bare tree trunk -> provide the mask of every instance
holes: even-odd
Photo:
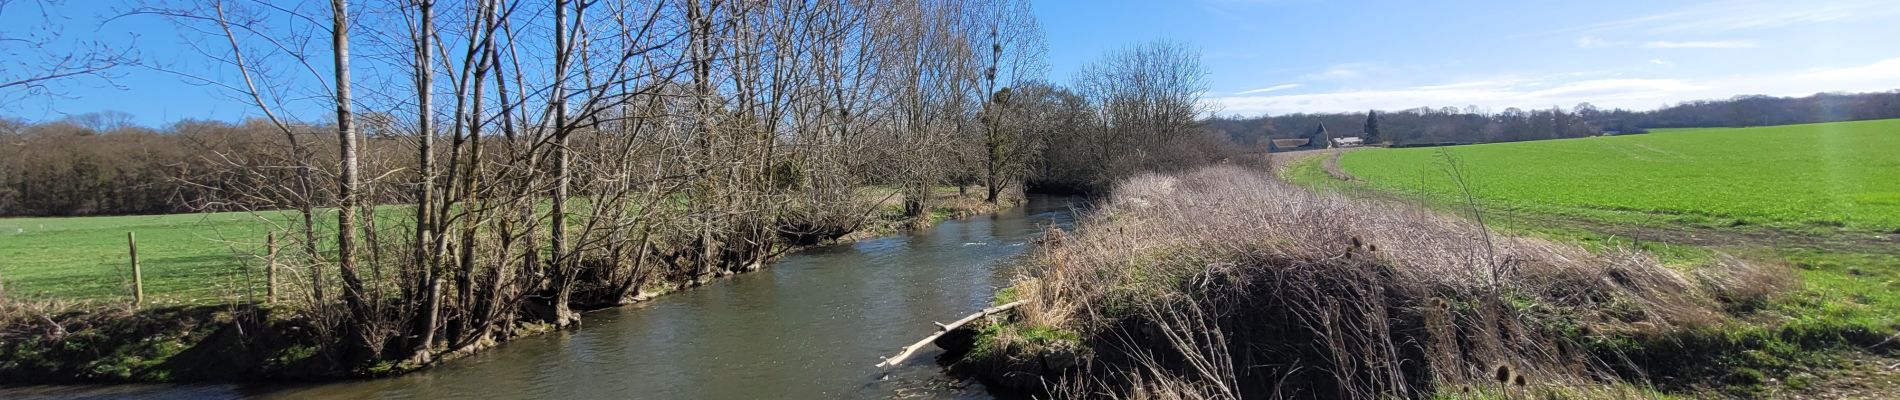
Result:
[[[461,158],[463,165],[453,170],[462,174],[459,191],[461,198],[471,206],[485,200],[480,197],[486,189],[481,178],[484,155],[482,138],[484,86],[496,58],[493,36],[498,25],[496,4],[491,0],[484,0],[478,7],[478,18],[470,23],[469,43],[463,59],[464,71],[463,91],[458,98],[458,123],[462,128],[457,139],[455,149],[459,152],[465,140],[468,144],[467,155]],[[488,310],[478,306],[477,291],[477,260],[478,234],[483,226],[475,215],[463,215],[456,273],[457,299],[460,314],[450,341],[455,347],[477,342],[482,334],[473,331],[486,331],[487,325],[475,319],[484,318]],[[451,163],[459,162],[452,157]]]
[[[322,265],[315,225],[314,183],[312,178],[310,160],[300,155],[297,170],[297,190],[301,198],[298,202],[298,211],[302,221],[302,230],[306,260],[309,264],[312,305],[319,305],[325,302]],[[301,147],[292,138],[292,152],[303,153],[297,149]],[[294,138],[296,134],[287,132],[286,135]]]
[[[357,273],[356,246],[356,211],[357,202],[358,146],[354,129],[350,89],[349,44],[349,32],[347,0],[332,0],[332,39],[336,94],[335,102],[341,166],[339,172],[338,248],[339,269],[345,285],[343,296],[350,311],[352,328],[362,330],[350,336],[358,346],[366,346],[371,316],[364,297],[364,285]]]
[[[708,7],[702,8],[700,0],[688,0],[686,4],[686,16],[689,32],[689,44],[694,116],[697,120],[697,131],[692,140],[700,143],[699,149],[705,158],[702,162],[709,166],[716,163],[714,137],[711,72],[713,55],[712,16],[719,4],[716,0]],[[700,253],[694,267],[692,279],[697,279],[706,272],[705,266],[715,258],[714,232],[715,218],[710,215],[700,215],[697,243]],[[694,173],[703,181],[694,189],[697,206],[709,209],[718,209],[713,203],[720,197],[713,192],[717,184],[715,178],[705,176],[718,168],[703,167]]]
[[[551,263],[555,273],[556,294],[553,300],[555,324],[559,327],[578,320],[571,317],[568,301],[572,293],[574,282],[573,262],[568,256],[566,213],[570,186],[569,124],[567,120],[566,85],[569,63],[572,51],[569,42],[567,0],[555,0],[555,51],[553,88],[549,96],[549,106],[553,111],[552,126],[555,139],[553,167],[556,181],[556,186],[552,196],[550,233]]]
[[[441,280],[438,276],[434,256],[436,228],[433,219],[434,196],[436,177],[433,143],[434,129],[432,94],[433,69],[430,63],[431,42],[434,36],[433,13],[434,0],[416,0],[420,20],[415,37],[415,75],[418,103],[418,138],[420,179],[415,225],[414,264],[419,270],[419,281],[425,287],[422,291],[422,317],[417,326],[419,341],[414,344],[417,361],[430,362],[435,332],[439,323]]]
[[[301,143],[296,132],[278,117],[272,106],[266,102],[250,69],[245,67],[248,63],[245,58],[245,52],[239,44],[238,36],[233,32],[231,21],[226,14],[224,3],[215,1],[212,6],[216,22],[231,50],[232,64],[236,66],[243,81],[246,93],[252,101],[284,135],[290,147],[290,158],[296,163],[295,172],[294,201],[302,223],[301,229],[304,240],[303,247],[310,270],[311,305],[321,305],[324,301],[321,261],[315,224],[315,186],[312,176],[312,167],[308,149]]]

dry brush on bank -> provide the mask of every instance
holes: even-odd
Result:
[[[1479,224],[1418,209],[1309,192],[1271,178],[1262,170],[1223,166],[1175,175],[1147,175],[1125,180],[1074,233],[1052,232],[1043,248],[1026,262],[1026,277],[1004,296],[1027,301],[1012,319],[985,327],[972,352],[958,367],[1011,387],[1087,397],[1106,395],[1135,398],[1334,397],[1426,397],[1438,394],[1600,390],[1604,383],[1645,384],[1644,356],[1623,357],[1589,343],[1593,338],[1640,337],[1721,324],[1726,303],[1759,301],[1788,283],[1788,275],[1773,267],[1722,259],[1693,269],[1666,266],[1647,254],[1616,250],[1595,252],[1545,240],[1495,235]]]

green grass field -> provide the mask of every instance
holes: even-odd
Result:
[[[52,218],[0,218],[0,281],[7,297],[95,301],[130,301],[132,281],[126,234],[136,232],[141,266],[148,303],[199,304],[262,296],[265,290],[264,260],[266,236],[274,227],[282,235],[298,215],[287,210],[253,213],[236,212],[162,215]],[[890,188],[868,187],[860,194],[867,200],[886,200],[876,221],[865,230],[867,235],[893,234],[901,229],[901,203]],[[378,206],[378,229],[389,234],[407,235],[408,208],[401,206]],[[931,221],[942,221],[973,205],[966,203],[953,203],[959,191],[954,187],[937,188],[938,203],[931,208]],[[335,213],[324,212],[317,216],[321,252],[332,255]],[[281,239],[280,253],[289,258],[301,254],[300,241]],[[301,271],[281,271],[280,281],[301,278]],[[969,192],[980,197],[981,187]],[[575,207],[587,207],[582,200]]]
[[[1677,222],[1710,225],[1761,225],[1798,229],[1846,227],[1857,230],[1900,231],[1900,119],[1746,128],[1662,129],[1649,134],[1434,148],[1374,149],[1345,153],[1340,160],[1340,168],[1378,189],[1399,193],[1418,193],[1421,186],[1428,195],[1452,197],[1460,191],[1447,174],[1446,153],[1462,165],[1464,178],[1486,207],[1583,216],[1614,221]]]
[[[247,272],[262,273],[260,259],[251,255],[261,255],[264,239],[273,219],[281,220],[288,216],[275,213],[227,213],[61,218],[0,218],[0,282],[4,282],[8,296],[27,296],[74,300],[130,299],[131,277],[126,232],[136,232],[146,294],[156,303],[182,302],[195,303],[243,295],[249,286],[243,282]]]

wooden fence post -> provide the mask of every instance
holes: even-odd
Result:
[[[273,304],[277,298],[277,281],[275,272],[277,263],[277,255],[278,247],[275,238],[274,231],[267,234],[267,293],[266,304]]]
[[[133,276],[134,290],[134,304],[135,308],[142,307],[143,301],[142,274],[137,251],[135,234],[132,232],[127,232],[127,238]]]

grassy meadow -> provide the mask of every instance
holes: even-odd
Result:
[[[1346,153],[1339,160],[1340,169],[1378,189],[1399,193],[1454,197],[1461,191],[1450,177],[1446,155],[1459,164],[1473,194],[1491,208],[1588,217],[1617,221],[1644,221],[1736,226],[1761,225],[1792,229],[1845,228],[1886,232],[1900,230],[1900,119],[1745,128],[1661,129],[1649,134],[1434,148],[1372,149]]]
[[[246,272],[262,273],[261,258],[266,234],[275,221],[287,220],[289,213],[231,213],[53,218],[0,218],[0,282],[4,282],[8,296],[27,296],[71,300],[98,300],[129,299],[132,278],[127,243],[127,231],[136,233],[145,292],[152,301],[195,303],[263,291],[243,283]]]
[[[292,211],[270,211],[128,216],[0,218],[0,285],[4,285],[6,296],[78,301],[130,301],[132,281],[126,233],[136,233],[147,302],[159,304],[202,304],[263,295],[265,290],[264,260],[267,234],[274,230],[284,235],[299,216]],[[875,218],[854,237],[888,235],[904,229],[900,195],[889,187],[864,187],[858,195],[866,201],[879,201]],[[981,201],[982,187],[973,187],[961,195],[954,185],[936,188],[927,221],[931,223],[989,210]],[[408,235],[409,210],[401,206],[377,207],[378,229],[386,234]],[[321,252],[328,256],[334,253],[333,234],[337,216],[332,212],[320,212],[317,217]],[[280,254],[290,257],[301,253],[301,241],[280,238]],[[280,270],[280,282],[301,277],[301,271]],[[587,207],[582,200],[575,207]]]
[[[1295,160],[1280,173],[1285,179],[1311,187],[1419,201],[1449,213],[1463,214],[1462,191],[1450,174],[1454,162],[1493,227],[1508,234],[1544,237],[1601,251],[1637,247],[1694,276],[1708,275],[1694,266],[1729,256],[1790,269],[1795,282],[1766,301],[1731,310],[1736,321],[1675,334],[1673,347],[1597,341],[1597,345],[1632,354],[1662,355],[1657,365],[1708,365],[1725,395],[1766,398],[1808,392],[1830,393],[1832,384],[1856,387],[1880,376],[1842,366],[1871,354],[1887,366],[1900,351],[1900,295],[1900,221],[1900,119],[1743,128],[1661,129],[1650,134],[1432,148],[1366,149],[1340,154],[1337,167],[1353,180],[1343,181],[1325,171],[1326,154]]]

